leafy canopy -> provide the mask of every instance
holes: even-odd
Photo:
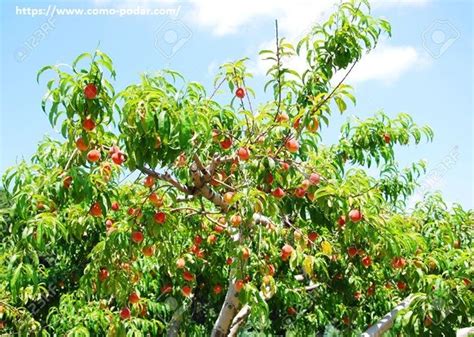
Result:
[[[277,34],[275,50],[263,50],[260,55],[271,63],[265,88],[274,95],[269,102],[257,102],[244,58],[221,66],[212,92],[170,70],[141,75],[140,81],[116,93],[112,83],[116,74],[111,58],[101,51],[81,54],[70,67],[46,66],[39,71],[38,80],[51,73],[42,107],[53,127],[60,129],[65,141],[44,139],[30,162],[22,162],[7,171],[3,179],[5,197],[1,201],[0,274],[0,331],[38,335],[97,336],[136,336],[169,334],[222,336],[238,332],[305,335],[336,329],[344,335],[358,335],[411,293],[415,301],[397,320],[392,332],[410,335],[449,334],[457,327],[472,325],[472,238],[473,212],[455,205],[449,210],[439,195],[428,196],[409,212],[405,206],[426,166],[422,161],[402,169],[397,163],[395,148],[433,139],[432,129],[418,125],[405,112],[392,118],[380,111],[369,119],[351,118],[341,127],[339,140],[333,144],[324,144],[319,130],[330,125],[335,109],[342,113],[356,101],[351,87],[343,82],[333,83],[336,72],[349,73],[364,54],[375,48],[381,34],[391,34],[389,22],[372,17],[367,1],[349,1],[341,4],[325,24],[317,25],[294,46]],[[302,74],[288,67],[289,57],[305,57],[308,66]]]

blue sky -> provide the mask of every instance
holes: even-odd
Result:
[[[251,58],[249,66],[257,74],[250,84],[257,92],[257,101],[264,101],[266,96],[259,88],[263,88],[265,63],[258,61],[258,50],[273,44],[274,18],[280,22],[280,34],[294,41],[316,20],[322,20],[331,10],[334,0],[260,1],[243,0],[238,2],[212,1],[201,2],[116,1],[101,0],[76,2],[51,1],[3,1],[1,5],[1,66],[0,173],[23,158],[28,159],[35,150],[37,142],[46,134],[56,137],[40,107],[40,102],[45,90],[44,82],[38,86],[35,73],[44,65],[71,62],[80,53],[94,50],[100,41],[100,48],[113,58],[118,73],[116,85],[119,89],[138,80],[139,73],[168,67],[178,70],[190,80],[203,82],[210,91],[219,63],[247,56]],[[458,202],[469,208],[473,208],[473,34],[473,3],[469,1],[398,0],[380,1],[373,2],[373,15],[386,17],[392,23],[393,39],[383,39],[376,51],[364,57],[347,81],[355,87],[358,104],[342,116],[335,115],[329,127],[322,131],[326,143],[334,142],[341,123],[350,116],[368,117],[381,109],[393,117],[400,112],[410,113],[418,124],[429,124],[435,131],[435,142],[401,149],[398,153],[400,165],[404,166],[415,160],[424,159],[428,161],[428,175],[422,180],[423,190],[441,190],[449,203]],[[17,8],[50,9],[55,6],[61,8],[95,9],[100,8],[123,10],[127,8],[174,9],[176,15],[127,15],[53,16],[49,21],[47,16],[16,15]],[[288,61],[298,69],[301,63],[296,59]]]

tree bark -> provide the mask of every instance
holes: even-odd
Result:
[[[235,279],[231,277],[225,299],[218,317],[212,330],[211,337],[223,337],[228,335],[231,324],[237,312],[240,302],[238,298],[238,294],[235,288]]]
[[[228,337],[236,337],[238,333],[239,330],[245,322],[250,313],[250,311],[251,307],[247,304],[245,304],[237,314],[234,318],[232,322]]]
[[[412,295],[410,295],[401,302],[389,313],[384,316],[381,320],[371,326],[368,330],[361,334],[362,337],[378,337],[383,335],[392,326],[394,322],[396,317],[400,311],[405,309],[410,306],[413,299]]]

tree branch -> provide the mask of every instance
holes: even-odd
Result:
[[[73,159],[78,152],[78,150],[79,149],[75,148],[68,161],[64,169],[64,171],[67,171],[69,168],[71,164]]]
[[[234,318],[232,322],[228,337],[236,337],[238,333],[238,331],[245,322],[250,313],[250,311],[251,307],[247,304],[245,304],[237,314]]]
[[[192,178],[198,194],[202,195],[204,197],[219,207],[224,211],[227,211],[228,205],[224,201],[223,197],[218,193],[214,192],[211,188],[209,188],[203,179],[203,174],[200,172],[196,163],[193,163],[190,168]]]
[[[160,173],[153,170],[145,167],[142,167],[138,169],[144,173],[148,175],[152,176],[160,180],[168,182],[180,191],[187,194],[192,194],[188,187],[182,184],[168,173]]]
[[[183,320],[183,315],[188,308],[189,305],[183,305],[174,313],[171,319],[168,324],[168,326],[167,337],[174,337],[178,336],[180,327]]]

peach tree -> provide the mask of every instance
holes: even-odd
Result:
[[[439,195],[428,196],[409,212],[406,205],[426,167],[422,161],[401,169],[393,149],[433,138],[431,128],[417,125],[407,113],[390,118],[381,111],[369,119],[350,118],[341,128],[338,142],[323,144],[319,129],[330,126],[331,116],[356,101],[351,88],[343,81],[364,54],[374,49],[381,34],[390,34],[389,22],[371,16],[368,2],[349,1],[341,4],[323,25],[317,25],[294,46],[277,35],[274,49],[260,52],[270,65],[265,90],[271,93],[271,100],[258,102],[250,85],[252,81],[244,59],[222,65],[210,94],[200,83],[186,81],[179,73],[168,70],[141,76],[140,81],[116,93],[112,84],[116,74],[111,58],[101,51],[82,54],[69,66],[46,66],[37,75],[51,74],[41,108],[66,140],[44,139],[30,162],[22,162],[5,172],[1,213],[0,262],[0,332],[19,332],[24,335],[111,336],[186,336],[254,334],[269,335],[330,333],[352,335],[362,332],[410,294],[414,303],[398,317],[392,332],[412,335],[449,333],[455,328],[472,324],[472,238],[473,212],[456,205],[449,209]],[[287,66],[289,57],[304,57],[307,69],[301,74]],[[346,74],[340,82],[333,79],[336,73]]]

